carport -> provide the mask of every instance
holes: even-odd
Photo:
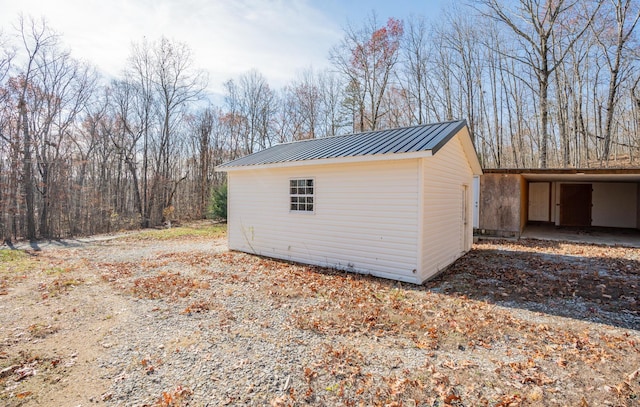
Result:
[[[601,232],[609,235],[618,233],[628,235],[635,235],[640,228],[640,168],[631,169],[486,169],[480,179],[479,216],[477,234],[510,237],[521,237],[528,227],[548,234],[553,231],[590,233]]]

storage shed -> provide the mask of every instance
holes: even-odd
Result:
[[[228,173],[228,237],[230,249],[276,258],[339,269],[419,284],[435,275],[472,247],[472,221],[471,189],[474,176],[482,173],[465,121],[461,120],[287,143],[278,145],[221,165],[216,169]]]
[[[527,227],[533,225],[549,225],[560,228],[602,228],[636,230],[640,229],[640,168],[609,169],[601,168],[571,169],[485,169],[480,181],[480,218],[478,228],[479,234],[493,235],[509,237],[520,237]]]

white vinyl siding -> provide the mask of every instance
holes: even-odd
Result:
[[[471,196],[467,195],[467,206],[463,208],[462,192],[466,189],[469,194],[473,181],[473,174],[465,154],[458,134],[436,153],[433,157],[424,158],[423,169],[424,186],[423,209],[423,226],[421,279],[425,280],[433,276],[442,270],[471,248],[473,231],[471,222],[464,224],[463,209],[467,213],[466,219],[472,219]]]
[[[382,277],[417,283],[423,282],[418,275],[418,232],[419,159],[402,160],[235,171],[229,171],[229,249],[255,253],[261,255],[358,272],[369,273]],[[301,216],[290,211],[290,196],[288,188],[292,179],[314,179],[314,216]]]

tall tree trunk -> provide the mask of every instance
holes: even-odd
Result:
[[[540,159],[539,164],[541,168],[548,168],[548,148],[549,138],[548,117],[549,113],[548,100],[549,75],[548,60],[547,45],[545,40],[540,44],[543,51],[541,55],[541,66],[538,73],[539,77],[539,93],[540,91],[539,107],[541,118],[540,126],[541,124]]]
[[[31,135],[29,127],[25,97],[27,84],[25,82],[22,96],[19,102],[21,120],[18,121],[22,128],[23,138],[23,188],[25,196],[26,210],[27,231],[25,237],[30,240],[35,240],[37,236],[36,233],[35,206],[34,204],[35,198],[33,178],[32,153],[32,146]],[[18,133],[21,131],[18,128]]]

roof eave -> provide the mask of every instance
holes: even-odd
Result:
[[[432,156],[432,150],[425,150],[416,152],[402,153],[395,153],[379,154],[344,157],[321,159],[314,159],[273,163],[241,166],[227,166],[221,167],[219,166],[215,168],[215,172],[225,172],[251,170],[298,167],[303,166],[356,163],[382,161],[386,161],[412,159],[423,158]]]

